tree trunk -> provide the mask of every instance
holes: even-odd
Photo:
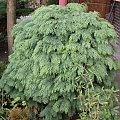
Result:
[[[42,5],[46,5],[48,1],[49,0],[42,0]]]
[[[62,6],[66,6],[67,2],[67,0],[59,0],[59,5]]]
[[[12,30],[14,25],[16,21],[16,0],[7,0],[7,29],[8,43],[8,53],[11,54],[12,52],[12,48],[14,41],[14,40],[11,33],[12,33]]]

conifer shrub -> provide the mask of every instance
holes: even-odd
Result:
[[[30,20],[25,20],[21,22],[14,27],[13,34],[15,38],[14,49],[13,47],[14,52],[9,58],[9,63],[5,72],[0,82],[0,87],[4,87],[2,88],[13,97],[17,97],[18,96],[25,100],[30,104],[31,102],[40,105],[40,115],[43,120],[68,120],[72,119],[87,120],[118,120],[117,116],[117,103],[116,90],[114,82],[114,77],[113,75],[117,67],[115,61],[112,57],[114,53],[113,45],[116,41],[116,34],[112,25],[102,18],[99,17],[98,13],[92,12],[87,13],[87,7],[83,4],[78,4],[72,3],[64,7],[53,5],[46,7],[42,7],[37,9]]]

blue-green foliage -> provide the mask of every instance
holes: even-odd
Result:
[[[14,52],[9,59],[9,63],[5,72],[0,82],[0,86],[8,93],[13,97],[20,97],[27,101],[37,102],[41,104],[41,111],[40,116],[45,120],[69,120],[70,117],[75,117],[81,120],[118,120],[116,111],[117,107],[113,106],[116,101],[114,82],[112,75],[116,69],[116,65],[114,60],[112,58],[114,51],[112,44],[116,43],[116,34],[112,25],[105,20],[99,17],[98,13],[92,12],[87,13],[86,7],[84,4],[78,5],[80,4],[71,3],[64,7],[53,5],[46,7],[42,7],[36,10],[33,15],[31,20],[25,20],[21,22],[14,27],[13,34],[15,38],[14,49],[13,47]]]

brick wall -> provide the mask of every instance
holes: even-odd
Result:
[[[101,17],[106,18],[106,13],[107,15],[110,9],[110,1],[112,0],[89,0],[88,5],[88,10],[91,11],[95,11],[99,12]],[[85,2],[87,1],[85,0],[79,0],[80,3]]]
[[[112,20],[114,27],[115,25],[115,28],[118,34],[118,41],[116,45],[114,46],[116,50],[115,54],[114,55],[117,60],[120,60],[120,2],[116,2],[113,10],[113,22]],[[115,77],[119,90],[119,93],[118,93],[120,97],[120,71],[117,71],[116,75],[116,79]],[[120,112],[120,107],[119,109],[119,114]]]
[[[112,14],[113,20],[112,18],[112,23],[115,27],[115,29],[118,35],[118,40],[114,47],[115,47],[116,51],[115,55],[113,55],[117,58],[116,59],[120,60],[120,2],[116,2],[113,9],[112,13],[114,14]]]
[[[114,25],[116,30],[118,34],[119,43],[120,45],[120,2],[116,2],[113,10],[113,25]]]

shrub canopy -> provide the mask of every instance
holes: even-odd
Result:
[[[112,44],[114,44],[116,39],[116,34],[112,25],[105,20],[99,17],[98,13],[92,12],[87,13],[87,7],[83,4],[78,4],[72,3],[64,7],[53,5],[46,7],[45,6],[37,9],[30,20],[25,20],[21,22],[14,27],[13,34],[15,38],[14,49],[13,47],[14,52],[9,59],[9,63],[5,72],[0,82],[0,86],[8,93],[13,97],[19,96],[25,100],[31,102],[29,101],[40,103],[41,107],[41,116],[46,120],[69,120],[70,117],[74,116],[82,120],[117,120],[116,114],[113,109],[114,109],[115,95],[115,91],[112,74],[116,68],[115,62],[112,58],[114,51]]]

